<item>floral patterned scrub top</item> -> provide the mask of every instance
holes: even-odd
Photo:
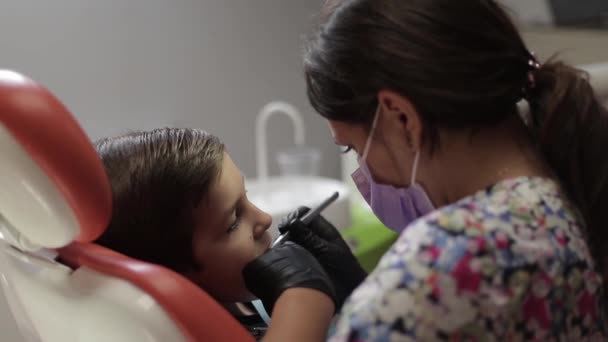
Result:
[[[608,341],[606,319],[601,277],[593,269],[594,265],[582,233],[581,220],[557,184],[549,179],[523,177],[504,181],[452,205],[440,209],[415,222],[407,228],[362,285],[352,293],[343,310],[329,341],[511,341],[515,340],[556,341]]]

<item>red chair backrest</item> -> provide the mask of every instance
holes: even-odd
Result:
[[[13,223],[13,228],[17,234],[42,248],[58,248],[62,260],[74,268],[87,267],[109,277],[125,280],[155,299],[187,338],[193,341],[252,341],[253,337],[222,307],[201,289],[177,273],[159,266],[135,260],[92,243],[106,228],[111,216],[112,202],[111,188],[101,162],[86,134],[65,106],[45,88],[21,74],[0,69],[0,132],[11,144],[2,163],[19,163],[8,174],[23,182],[24,191],[30,191],[34,197],[25,197],[21,202],[13,203],[5,197],[4,202],[0,201],[0,213]],[[36,206],[38,215],[49,215],[34,221],[27,219],[28,211]],[[27,177],[33,177],[40,184],[45,184],[44,189],[32,189]],[[57,215],[52,208],[67,208],[72,215]],[[53,201],[60,201],[62,206],[48,206]],[[30,169],[32,175],[18,176],[18,172],[29,174]],[[17,184],[12,190],[19,191],[21,185]],[[40,219],[49,224],[39,225]],[[57,229],[51,233],[43,229]]]

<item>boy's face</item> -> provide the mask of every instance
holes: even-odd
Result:
[[[201,266],[201,270],[188,275],[191,279],[219,301],[226,302],[248,301],[254,299],[246,288],[242,275],[242,270],[245,265],[262,254],[270,248],[271,238],[267,230],[272,222],[271,216],[254,206],[247,198],[241,173],[227,153],[225,152],[221,172],[216,183],[212,186],[208,195],[197,210],[197,226],[193,238],[193,250],[195,261]]]

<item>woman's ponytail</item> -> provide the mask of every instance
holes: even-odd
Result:
[[[547,161],[561,181],[563,186],[579,209],[586,223],[588,240],[599,271],[608,276],[608,111],[601,105],[588,80],[588,74],[564,63],[551,60],[533,72],[532,83],[527,97],[530,107],[532,130],[538,140],[539,146]]]

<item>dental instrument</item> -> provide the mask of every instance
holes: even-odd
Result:
[[[320,204],[320,205],[313,209],[309,211],[299,220],[306,225],[310,223],[315,218],[325,209],[339,197],[339,192],[334,192],[334,193]],[[286,240],[289,235],[289,231],[282,234],[275,240],[271,246],[273,248],[281,243]]]

